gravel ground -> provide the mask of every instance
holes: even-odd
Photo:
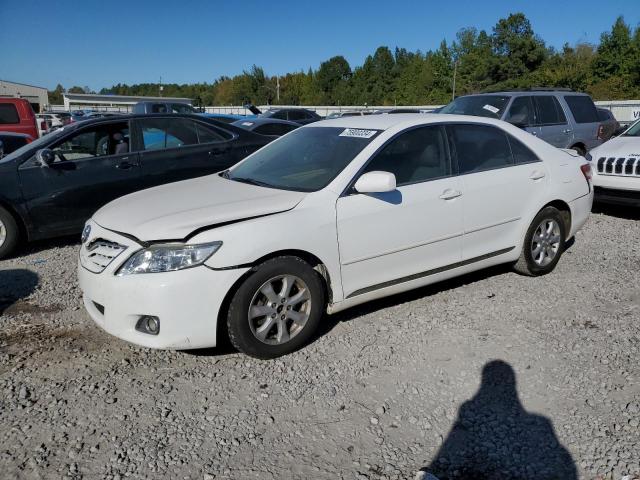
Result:
[[[542,278],[523,278],[504,268],[496,268],[356,308],[327,319],[322,335],[304,350],[275,361],[257,361],[224,348],[193,352],[155,351],[133,346],[100,332],[83,310],[75,273],[78,244],[68,240],[35,245],[18,257],[0,263],[0,478],[80,478],[299,479],[412,479],[425,477],[427,468],[441,478],[512,479],[634,478],[640,470],[640,212],[611,210],[593,215],[552,274]]]

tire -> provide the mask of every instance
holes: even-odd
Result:
[[[521,274],[529,276],[540,276],[551,272],[557,264],[565,248],[566,234],[566,226],[561,213],[558,209],[549,206],[541,210],[534,219],[526,232],[520,257],[514,265],[514,270]],[[544,227],[545,232],[541,231]]]
[[[4,208],[0,207],[0,259],[5,258],[15,251],[19,241],[19,229],[14,217]]]
[[[243,282],[233,296],[227,312],[227,326],[230,341],[236,349],[250,356],[261,359],[270,359],[285,355],[299,349],[309,341],[316,331],[326,306],[325,291],[322,278],[309,264],[297,257],[282,256],[268,260],[256,267],[255,271]]]
[[[585,148],[580,145],[575,145],[570,148],[572,149],[578,153],[579,155],[584,157],[586,154],[586,152]]]

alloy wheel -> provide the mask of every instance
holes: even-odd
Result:
[[[557,255],[560,248],[561,234],[560,226],[556,220],[550,219],[544,219],[538,226],[534,232],[531,243],[531,254],[534,262],[538,265],[544,267],[551,263]]]
[[[308,286],[299,277],[291,275],[281,275],[272,278],[265,282],[255,293],[249,306],[248,319],[252,333],[261,342],[272,345],[278,345],[286,343],[302,331],[309,318],[311,310],[311,297]]]
[[[7,236],[7,230],[5,224],[0,219],[0,248],[5,243]]]

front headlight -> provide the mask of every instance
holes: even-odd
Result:
[[[195,245],[175,244],[163,244],[153,245],[136,253],[129,258],[117,272],[118,276],[143,273],[154,273],[174,271],[194,267],[202,264],[219,249],[223,242],[217,242]]]

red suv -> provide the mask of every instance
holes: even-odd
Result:
[[[26,134],[30,136],[35,140],[39,137],[37,127],[35,114],[30,104],[26,99],[18,98],[0,98],[0,131]]]

